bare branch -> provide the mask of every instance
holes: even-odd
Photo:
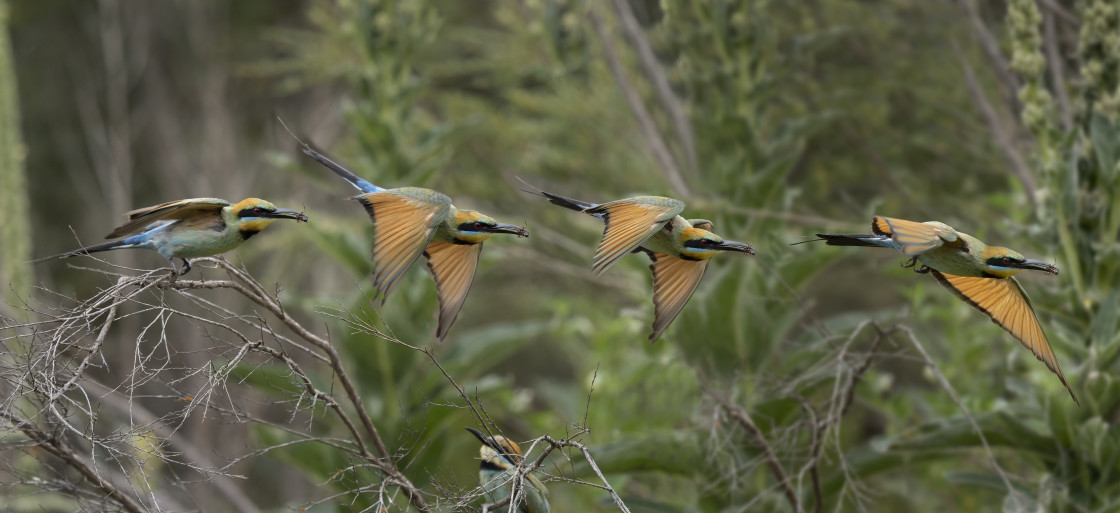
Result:
[[[1005,98],[1012,112],[1018,112],[1020,108],[1016,94],[1021,86],[1018,78],[1011,69],[1009,60],[1004,57],[997,38],[992,34],[983,20],[973,0],[957,0],[957,3],[967,16],[973,32],[976,38],[988,59],[991,63],[1005,88]]]
[[[629,2],[625,0],[612,0],[624,33],[636,50],[640,63],[654,86],[659,98],[669,115],[690,169],[695,172],[698,168],[694,139],[691,126],[681,103],[670,86],[667,74],[657,59],[647,38],[636,20]]]
[[[1067,89],[1062,55],[1053,12],[1051,9],[1041,9],[1044,23],[1043,40],[1051,81],[1057,100],[1062,128],[1067,131],[1073,129],[1073,114]]]
[[[135,499],[121,490],[110,481],[102,478],[100,474],[82,457],[77,454],[62,440],[46,433],[39,429],[27,419],[20,418],[8,411],[0,410],[0,417],[7,421],[26,435],[40,447],[65,462],[80,473],[84,479],[101,490],[127,511],[134,513],[144,513],[148,511]]]
[[[286,366],[293,384],[300,386],[290,415],[318,404],[333,412],[351,435],[353,440],[341,441],[306,435],[287,428],[281,429],[310,441],[337,448],[369,462],[368,466],[385,476],[383,482],[404,493],[413,507],[422,513],[430,510],[421,493],[400,471],[374,425],[336,349],[327,340],[311,332],[288,314],[279,299],[243,270],[222,259],[195,259],[196,264],[212,263],[225,272],[230,279],[203,281],[172,279],[165,269],[146,272],[134,277],[120,276],[114,285],[56,316],[34,311],[46,320],[6,326],[3,341],[28,337],[28,362],[18,367],[8,365],[6,369],[22,369],[23,377],[5,376],[22,384],[27,395],[7,397],[6,413],[14,416],[11,405],[20,400],[43,405],[20,429],[44,430],[37,425],[48,421],[90,445],[92,459],[97,451],[105,449],[127,475],[138,471],[139,479],[131,477],[122,482],[147,483],[143,460],[150,456],[212,476],[228,476],[226,468],[214,469],[192,445],[175,437],[175,429],[164,423],[175,416],[183,423],[194,409],[217,413],[224,417],[279,426],[242,410],[226,390],[227,408],[212,403],[235,370],[252,354],[264,355]],[[127,400],[117,401],[112,388],[94,385],[83,375],[96,364],[109,330],[121,317],[119,306],[126,302],[139,306],[139,313],[154,313],[136,341],[141,342],[150,329],[158,336],[158,345],[148,353],[138,353],[125,385],[130,394],[170,369],[171,349],[166,340],[167,321],[172,317],[186,318],[201,327],[229,333],[237,340],[223,364],[183,369],[186,374],[163,383],[185,407],[160,419]],[[268,345],[264,339],[243,334],[230,319],[308,354],[314,362],[326,364],[337,378],[360,421],[354,421],[332,393],[318,389],[308,372],[285,350]],[[276,316],[298,341],[280,335],[256,314],[237,314],[189,292],[198,289],[226,289],[234,291]],[[133,429],[102,436],[94,431],[99,406],[85,388],[101,389],[101,401],[107,401],[128,418]],[[160,291],[173,291],[208,311],[199,316],[167,307]],[[196,374],[205,378],[201,390],[187,393],[175,390],[176,383]],[[223,493],[243,512],[257,509],[234,488],[225,487]],[[181,462],[161,449],[175,445],[188,458]],[[93,342],[87,346],[77,344],[82,338],[95,334]],[[153,293],[158,301],[148,303],[143,293]],[[366,442],[371,442],[377,454],[367,449]],[[34,344],[39,337],[46,339],[47,344]],[[135,439],[147,440],[138,447]],[[56,449],[51,454],[67,455]]]
[[[599,17],[592,9],[589,14],[592,23],[601,41],[605,58],[610,69],[649,143],[651,150],[670,184],[679,196],[686,197],[690,195],[690,190],[658,130],[656,125],[639,94],[627,78],[625,69],[616,52],[611,38]]]
[[[1077,15],[1063,6],[1055,0],[1040,0],[1040,3],[1044,6],[1046,11],[1050,11],[1062,20],[1062,21],[1075,27],[1080,27],[1080,21]]]
[[[1014,496],[1018,494],[1009,477],[998,463],[984,434],[972,415],[963,404],[955,390],[941,371],[936,363],[930,356],[913,332],[908,327],[900,326],[898,330],[907,334],[908,338],[924,359],[926,363],[938,379],[939,383],[946,391],[976,432],[983,446],[991,464],[1003,482],[1008,493]]]
[[[190,468],[200,472],[209,473],[206,469],[214,466],[206,455],[191,442],[171,429],[149,410],[129,401],[113,390],[97,382],[83,378],[81,385],[100,395],[102,400],[120,413],[128,415],[142,425],[152,426],[158,437],[177,449],[190,461]],[[238,511],[251,513],[259,511],[255,504],[240,490],[225,479],[218,479],[213,483],[218,490]]]
[[[784,467],[777,457],[772,447],[767,440],[763,432],[758,427],[745,409],[734,403],[727,397],[709,390],[707,393],[718,401],[723,410],[743,428],[753,439],[755,443],[762,451],[764,459],[770,468],[782,491],[794,512],[799,513],[803,511],[798,495]]]
[[[358,393],[344,366],[336,349],[326,340],[309,331],[287,313],[278,299],[264,290],[262,286],[246,272],[231,265],[223,259],[196,259],[211,261],[241,282],[226,282],[222,284],[237,291],[252,301],[267,309],[292,331],[324,352],[328,356],[331,367],[341,383],[347,396],[378,453],[378,459],[369,453],[360,437],[356,438],[360,449],[366,457],[375,463],[388,475],[388,479],[403,490],[412,504],[418,511],[427,512],[429,509],[419,490],[396,467],[389,452],[365,407],[364,402]],[[209,288],[211,282],[192,282],[174,281],[164,285],[170,288],[193,288],[200,287]]]
[[[1037,209],[1037,185],[1029,167],[1024,158],[1017,148],[1011,135],[990,103],[966,58],[955,41],[952,41],[952,47],[955,55],[962,68],[966,84],[978,109],[982,114],[995,141],[1004,154],[1024,189],[1032,208]]]

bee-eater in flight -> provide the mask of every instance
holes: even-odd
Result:
[[[897,250],[911,258],[904,266],[911,267],[920,264],[915,270],[920,273],[928,273],[965,302],[989,316],[992,321],[1012,334],[1056,375],[1069,392],[1075,403],[1079,403],[1067,381],[1039,323],[1028,296],[1013,276],[1024,270],[1034,270],[1056,275],[1060,271],[1054,265],[1025,258],[1019,253],[1004,247],[990,246],[970,235],[957,231],[942,222],[916,222],[879,216],[874,216],[872,223],[872,234],[816,234],[829,245],[844,246],[885,247]]]
[[[134,248],[154,250],[167,259],[180,276],[192,269],[188,259],[216,255],[232,250],[264,229],[276,219],[292,219],[307,223],[308,217],[301,212],[278,208],[270,202],[255,198],[247,198],[232,206],[228,201],[214,198],[194,198],[165,203],[132,211],[126,214],[129,222],[114,229],[106,239],[125,237],[118,240],[89,246],[43,259],[74,256],[112,250]],[[174,258],[182,259],[183,267],[180,273]]]
[[[680,216],[686,204],[676,199],[653,196],[640,196],[598,204],[576,200],[539,190],[529,192],[541,195],[553,204],[594,216],[605,222],[603,237],[594,254],[592,265],[594,275],[599,275],[628,253],[643,251],[653,260],[650,266],[653,278],[654,320],[649,340],[656,341],[678,314],[694,292],[708,265],[709,259],[722,252],[732,251],[754,255],[757,251],[749,244],[725,240],[712,232],[712,222],[702,219],[686,219]]]
[[[518,444],[500,435],[490,437],[472,428],[466,428],[483,443],[479,451],[480,457],[479,478],[486,500],[490,503],[496,503],[509,497],[513,488],[513,481],[518,476],[517,466],[523,459],[523,455]],[[523,486],[521,491],[522,501],[517,507],[518,513],[550,513],[550,508],[547,499],[548,491],[544,484],[532,474],[526,474],[529,483]],[[499,511],[507,511],[509,507],[502,507]]]
[[[456,318],[472,283],[483,242],[497,234],[510,234],[528,238],[529,232],[523,227],[497,222],[492,218],[476,211],[456,209],[448,196],[433,190],[417,187],[381,188],[365,180],[301,142],[305,153],[350,183],[363,193],[354,197],[367,211],[374,226],[374,239],[372,252],[374,285],[383,302],[404,274],[422,254],[427,260],[427,266],[435,282],[440,308],[436,336],[442,342]]]

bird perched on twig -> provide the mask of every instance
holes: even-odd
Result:
[[[990,246],[972,236],[955,230],[942,222],[916,222],[879,216],[874,216],[872,223],[872,234],[815,234],[829,245],[840,246],[884,247],[897,250],[910,258],[905,267],[916,267],[915,272],[930,274],[941,284],[967,303],[990,317],[992,321],[1012,334],[1056,375],[1076,403],[1080,404],[1065,377],[1040,325],[1028,296],[1013,276],[1024,270],[1034,270],[1056,275],[1060,272],[1054,265],[1025,258],[1019,253],[1004,247]]]
[[[514,488],[513,480],[517,478],[518,466],[523,460],[523,455],[518,444],[500,435],[488,436],[473,428],[466,428],[482,442],[479,452],[480,456],[479,479],[488,503],[495,503],[506,499]],[[528,486],[522,485],[521,491],[522,501],[517,507],[518,513],[550,513],[550,508],[547,499],[548,491],[544,484],[532,474],[527,474]],[[503,507],[499,511],[506,511],[509,507]]]
[[[653,196],[640,196],[597,204],[572,199],[535,189],[529,192],[545,197],[552,204],[598,217],[606,224],[603,237],[595,252],[592,263],[594,275],[599,275],[628,253],[645,252],[652,260],[650,267],[653,277],[653,297],[655,312],[650,341],[655,341],[676,317],[693,294],[708,265],[709,259],[722,252],[740,252],[753,255],[757,252],[749,244],[725,240],[712,232],[712,222],[702,219],[686,219],[680,216],[686,204],[676,199]]]
[[[462,210],[455,207],[448,196],[433,190],[416,187],[382,188],[363,179],[300,141],[306,154],[334,172],[363,193],[354,197],[367,211],[374,226],[374,240],[372,253],[374,285],[383,302],[405,272],[422,254],[427,260],[428,268],[435,281],[440,308],[436,335],[439,340],[444,339],[455,320],[472,283],[483,242],[497,234],[511,234],[526,238],[530,234],[524,227],[496,222],[493,218],[472,210]]]
[[[278,219],[292,219],[307,223],[308,217],[301,212],[278,208],[270,202],[255,198],[247,198],[232,206],[228,201],[214,198],[196,198],[175,201],[127,212],[129,222],[113,230],[106,238],[125,237],[119,240],[89,246],[38,260],[40,261],[58,257],[68,257],[112,250],[133,248],[154,250],[169,260],[178,275],[184,275],[192,268],[188,259],[217,255],[234,249]],[[182,260],[183,268],[180,272],[174,258]]]

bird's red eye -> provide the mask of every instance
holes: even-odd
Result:
[[[476,229],[482,229],[484,226],[485,225],[481,222],[476,222],[475,221],[474,226]]]
[[[1001,259],[1001,263],[1005,266],[1012,264],[1012,259],[1009,257],[1004,257]]]
[[[253,209],[253,213],[257,215],[260,215],[264,213],[264,209],[260,207],[256,207]]]
[[[704,246],[711,246],[713,242],[709,239],[702,239],[700,243]]]

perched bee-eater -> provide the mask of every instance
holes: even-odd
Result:
[[[1056,275],[1060,271],[1055,266],[1044,262],[1024,258],[1021,254],[1004,247],[990,246],[970,235],[957,231],[941,222],[916,222],[878,216],[872,220],[872,234],[816,234],[829,245],[847,246],[885,247],[897,250],[910,258],[905,267],[918,266],[916,272],[929,274],[967,303],[990,317],[992,321],[1012,334],[1056,375],[1069,392],[1075,403],[1080,404],[1065,378],[1035,314],[1028,296],[1013,276],[1023,270],[1035,270]]]
[[[301,212],[278,208],[270,202],[251,197],[233,205],[225,200],[213,198],[194,198],[165,203],[128,212],[129,222],[113,230],[106,238],[126,237],[119,240],[89,246],[46,258],[68,257],[118,249],[135,248],[154,250],[169,260],[174,270],[179,271],[174,259],[182,259],[183,269],[177,274],[184,275],[192,268],[188,259],[216,255],[232,250],[264,229],[276,219],[292,219],[307,223],[308,217]]]
[[[653,260],[650,266],[653,278],[653,298],[655,312],[650,341],[655,341],[676,317],[694,292],[707,267],[709,259],[722,252],[730,251],[755,254],[755,248],[745,243],[725,240],[710,231],[713,227],[710,221],[702,219],[686,219],[680,216],[686,204],[676,199],[653,196],[640,196],[596,205],[537,190],[531,192],[541,195],[553,204],[594,216],[606,222],[603,237],[595,252],[592,263],[594,275],[599,275],[628,253],[643,251]]]
[[[456,318],[472,283],[483,242],[497,234],[511,234],[527,238],[530,234],[524,227],[496,222],[493,218],[472,210],[461,210],[452,205],[449,197],[433,190],[415,187],[381,188],[361,178],[303,143],[305,153],[349,182],[363,193],[354,197],[367,211],[374,226],[374,239],[372,252],[374,285],[384,301],[403,275],[422,254],[427,260],[427,266],[435,281],[440,308],[436,337],[442,342]]]
[[[500,435],[490,437],[472,428],[465,428],[481,440],[479,476],[480,484],[488,502],[493,503],[503,500],[510,496],[518,472],[516,467],[523,459],[523,455],[518,444]],[[519,513],[549,513],[550,509],[547,499],[548,491],[544,484],[532,474],[527,474],[529,484],[522,487],[522,503],[516,506]],[[499,511],[507,511],[508,507],[503,507]]]

